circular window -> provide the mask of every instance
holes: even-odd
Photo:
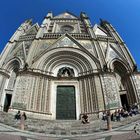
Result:
[[[67,33],[68,31],[68,33],[73,31],[75,29],[71,26],[69,25],[65,25],[61,27],[61,30],[63,33]]]

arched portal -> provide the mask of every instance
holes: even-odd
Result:
[[[47,94],[49,98],[48,102],[47,103],[48,107],[48,111],[51,112],[51,119],[76,119],[78,120],[80,116],[83,112],[89,112],[94,111],[97,107],[97,101],[95,105],[92,104],[94,103],[96,99],[96,92],[93,87],[94,84],[93,79],[94,81],[93,73],[98,71],[100,68],[99,61],[95,58],[86,52],[82,52],[80,49],[69,47],[60,47],[59,49],[57,48],[50,50],[42,55],[42,57],[37,57],[32,66],[33,68],[37,69],[41,69],[49,75],[48,79],[47,88]],[[91,77],[87,78],[87,75],[92,75]]]
[[[124,64],[118,61],[114,61],[113,64],[115,74],[118,86],[120,96],[121,104],[122,106],[128,110],[129,110],[130,105],[134,103],[136,99],[135,98],[135,97],[131,95],[135,95],[132,93],[134,93],[132,84],[130,78],[128,74],[128,67]]]
[[[11,106],[11,102],[13,94],[16,81],[16,79],[20,65],[18,61],[16,60],[14,60],[9,64],[8,69],[10,72],[10,76],[8,80],[7,79],[7,83],[8,83],[6,88],[5,89],[5,93],[4,106],[3,110],[6,112],[8,112],[9,107]]]

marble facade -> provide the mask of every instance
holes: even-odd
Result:
[[[58,86],[74,86],[75,91],[76,119],[78,120],[81,114],[86,113],[93,117],[97,115],[99,111],[103,111],[109,109],[118,109],[125,105],[129,106],[135,103],[139,103],[140,97],[140,74],[137,70],[136,64],[126,45],[114,28],[110,23],[104,20],[101,20],[99,25],[92,26],[88,16],[82,12],[79,17],[67,12],[58,15],[54,17],[52,13],[48,13],[40,26],[38,23],[33,24],[31,20],[27,20],[23,23],[20,26],[13,35],[6,45],[1,55],[0,64],[0,102],[1,110],[7,112],[10,108],[14,111],[21,110],[25,112],[32,117],[55,120],[57,115],[56,111],[57,89]]]

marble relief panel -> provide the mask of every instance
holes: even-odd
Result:
[[[116,81],[114,77],[110,75],[103,75],[102,78],[102,82],[104,97],[105,99],[106,109],[115,108],[120,107],[120,99],[119,95]]]
[[[58,41],[57,42],[57,43],[53,45],[53,48],[62,47],[76,47],[77,49],[77,46],[72,40],[67,37],[65,37],[63,38]]]
[[[6,80],[6,76],[5,78],[3,75],[0,75],[0,101],[1,101],[2,96],[5,84]]]
[[[30,77],[28,76],[19,76],[17,79],[16,83],[15,87],[16,86],[15,90],[14,99],[12,105],[12,106],[16,108],[16,107],[24,109],[26,109],[29,97],[30,89],[31,89],[32,81]]]
[[[140,74],[132,76],[133,81],[134,81],[137,92],[139,98],[140,100]]]
[[[50,40],[44,40],[46,41],[37,42],[39,43],[37,47],[37,51],[36,55],[40,54],[40,53],[44,52],[44,50],[48,49],[49,46],[55,42],[53,41],[57,41],[53,39],[48,39]]]
[[[91,41],[85,40],[79,40],[78,42],[86,49],[90,52],[92,52],[92,54],[96,53],[94,51],[95,46],[94,45]]]

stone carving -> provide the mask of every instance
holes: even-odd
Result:
[[[31,45],[32,41],[27,41],[26,40],[25,45],[26,57],[28,55],[29,49]]]
[[[13,89],[15,84],[16,78],[16,73],[13,71],[11,74],[10,78],[9,79],[7,89]]]
[[[74,77],[74,72],[72,68],[66,67],[62,67],[64,68],[59,69],[58,73],[58,77]]]

